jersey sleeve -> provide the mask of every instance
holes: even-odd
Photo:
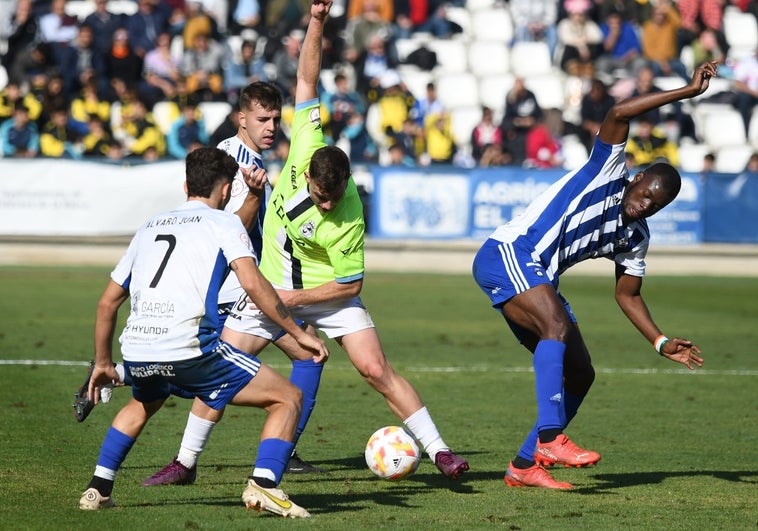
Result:
[[[624,273],[631,276],[642,277],[645,275],[646,265],[645,259],[649,246],[649,234],[646,224],[643,227],[638,221],[630,225],[628,229],[629,230],[631,246],[629,250],[615,255],[614,260],[618,265],[624,268]]]
[[[136,258],[139,238],[142,233],[142,229],[140,229],[133,237],[124,255],[123,255],[114,269],[111,273],[111,279],[126,290],[128,290],[133,266]]]
[[[224,212],[221,218],[223,221],[219,225],[218,236],[221,243],[221,249],[228,264],[239,258],[248,257],[252,257],[255,261],[256,257],[252,249],[252,245],[247,231],[239,219],[236,215]]]
[[[364,275],[364,230],[363,225],[354,224],[347,230],[334,231],[334,238],[324,244],[334,271],[335,281],[339,283],[346,283],[361,279]]]
[[[279,180],[280,182],[300,175],[307,169],[313,154],[316,150],[326,145],[321,120],[319,99],[312,99],[297,105],[291,131],[291,140],[290,155],[285,166],[288,170],[287,174],[283,171]]]

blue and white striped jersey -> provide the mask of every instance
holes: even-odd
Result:
[[[597,138],[587,163],[580,168],[569,173],[553,184],[531,203],[523,213],[495,230],[489,237],[502,242],[514,242],[518,239],[524,238],[534,250],[533,260],[541,262],[552,282],[568,268],[585,259],[603,257],[613,259],[625,268],[626,274],[642,277],[645,271],[645,257],[649,244],[649,230],[645,220],[641,219],[623,227],[621,204],[625,187],[631,178],[625,164],[624,150],[626,144],[608,145]]]
[[[217,147],[233,156],[242,169],[252,167],[263,168],[263,161],[261,155],[244,144],[238,137],[234,136],[221,141]],[[262,250],[262,229],[266,206],[270,198],[272,189],[267,182],[263,200],[260,205],[257,222],[248,233],[258,261],[260,261]],[[241,173],[238,171],[232,184],[231,199],[224,210],[234,214],[242,205],[249,189]],[[224,304],[236,301],[243,291],[235,274],[230,274],[223,285],[219,294],[219,304]]]

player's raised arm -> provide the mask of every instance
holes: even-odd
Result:
[[[298,64],[295,100],[296,104],[316,98],[318,94],[317,88],[321,67],[322,42],[325,24],[332,4],[332,0],[313,0],[311,6],[311,16],[301,48]]]
[[[686,85],[677,89],[650,93],[626,99],[614,105],[608,113],[601,125],[599,133],[600,140],[610,144],[619,144],[626,141],[629,133],[629,124],[632,119],[644,113],[667,104],[693,97],[703,93],[708,87],[710,78],[717,75],[717,62],[706,62],[697,67],[690,82]]]

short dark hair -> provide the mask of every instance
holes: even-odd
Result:
[[[253,102],[258,102],[265,110],[281,110],[283,102],[283,98],[281,90],[274,84],[260,81],[256,81],[243,88],[239,97],[239,107],[244,112],[252,107]]]
[[[663,162],[659,162],[653,164],[646,169],[644,173],[654,178],[658,178],[666,191],[669,202],[676,198],[681,188],[681,178],[679,172],[671,164]]]
[[[185,172],[188,196],[209,198],[216,184],[220,181],[231,183],[240,166],[234,158],[224,151],[214,147],[201,147],[192,151],[187,155]]]
[[[309,178],[316,183],[323,192],[330,194],[340,189],[349,178],[351,173],[350,168],[350,161],[346,154],[339,148],[335,146],[325,146],[315,151],[311,159],[309,167]]]

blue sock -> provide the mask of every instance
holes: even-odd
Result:
[[[538,439],[538,426],[535,424],[523,443],[518,452],[517,456],[529,462],[534,463],[534,455]]]
[[[274,481],[277,486],[280,482],[291,454],[294,447],[294,443],[280,439],[270,438],[262,440],[259,444],[253,472],[254,477],[258,476],[265,477]],[[273,475],[273,479],[266,473],[269,470]]]
[[[110,470],[117,471],[131,449],[136,439],[128,436],[112,427],[110,427],[105,437],[101,447],[101,451],[96,465]]]
[[[305,429],[315,405],[316,401],[316,396],[324,366],[322,363],[317,363],[310,359],[305,360],[293,360],[290,381],[302,391],[302,410],[294,438],[293,443],[296,444],[300,436]]]
[[[566,345],[556,340],[541,340],[537,345],[533,358],[537,403],[537,424],[539,430],[563,428],[565,419],[561,418],[563,414],[562,396],[563,386],[563,362]]]

